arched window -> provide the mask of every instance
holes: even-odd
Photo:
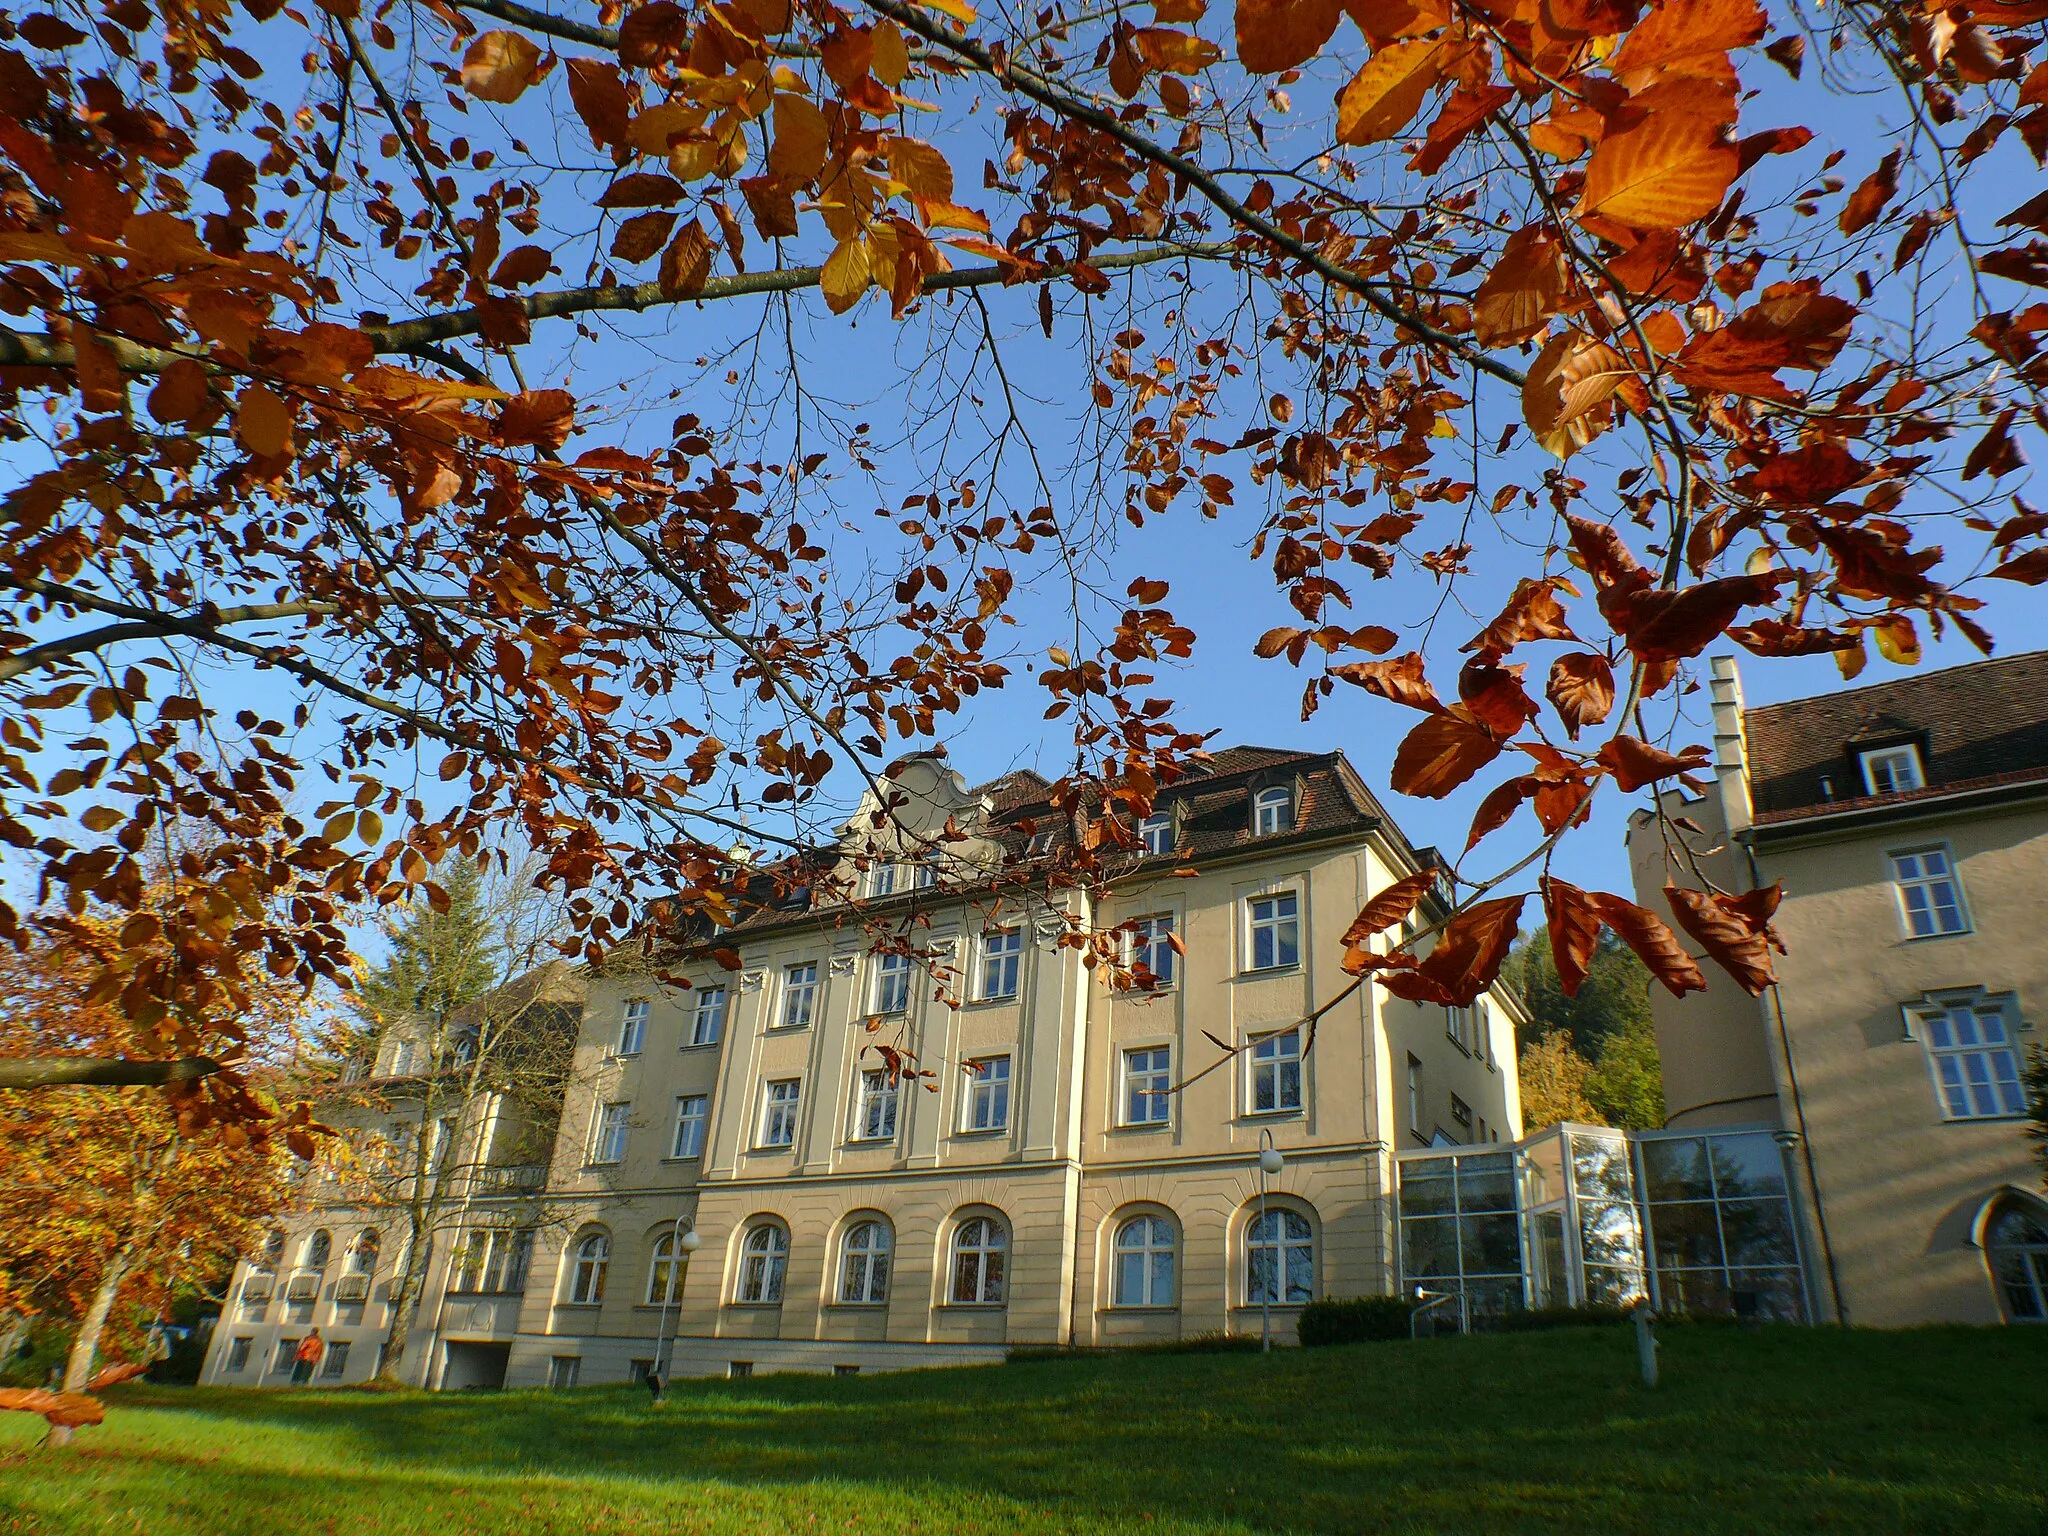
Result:
[[[1254,798],[1253,812],[1254,834],[1258,836],[1275,835],[1293,830],[1295,820],[1292,789],[1284,786],[1273,786],[1258,791]]]
[[[366,1228],[357,1234],[345,1257],[345,1273],[353,1275],[370,1276],[374,1274],[380,1253],[381,1241],[378,1231],[373,1228]]]
[[[1117,1230],[1114,1245],[1112,1304],[1121,1307],[1169,1307],[1175,1303],[1175,1237],[1171,1224],[1162,1218],[1142,1214],[1123,1223]]]
[[[742,1303],[776,1304],[782,1301],[789,1242],[787,1231],[778,1223],[764,1222],[748,1233],[742,1252],[737,1299]]]
[[[951,1299],[956,1304],[998,1304],[1004,1302],[1007,1234],[1001,1222],[989,1217],[973,1217],[959,1225],[954,1238],[954,1261]]]
[[[274,1230],[267,1235],[262,1253],[256,1267],[274,1271],[282,1261],[286,1247],[286,1234],[281,1230]]]
[[[857,1224],[848,1231],[844,1242],[840,1302],[852,1304],[881,1303],[886,1301],[892,1245],[891,1232],[886,1224],[868,1219]]]
[[[678,1301],[688,1260],[678,1247],[678,1235],[672,1227],[658,1237],[654,1244],[646,1299],[648,1305],[671,1305]]]
[[[315,1270],[324,1270],[330,1260],[332,1244],[331,1234],[325,1229],[319,1229],[309,1236],[302,1257],[303,1267]]]
[[[1269,1209],[1263,1216],[1255,1215],[1247,1228],[1246,1255],[1246,1302],[1252,1306],[1268,1301],[1278,1304],[1305,1303],[1313,1299],[1315,1274],[1313,1234],[1308,1219],[1291,1209]]]
[[[603,1300],[609,1257],[609,1237],[605,1232],[591,1232],[580,1239],[575,1246],[571,1275],[570,1301],[575,1304],[596,1304]]]
[[[2048,1324],[2048,1217],[2015,1203],[2008,1203],[1995,1217],[1987,1235],[1987,1252],[2007,1319],[2017,1323]]]

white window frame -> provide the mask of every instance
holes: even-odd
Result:
[[[859,1142],[880,1144],[894,1141],[897,1133],[901,1081],[885,1068],[866,1068],[858,1072],[854,1122],[850,1139]]]
[[[894,1236],[888,1224],[877,1218],[863,1218],[849,1227],[842,1242],[840,1281],[835,1304],[845,1306],[882,1306],[887,1304]]]
[[[932,889],[937,884],[937,870],[930,858],[921,858],[911,866],[910,890]]]
[[[230,1346],[223,1369],[222,1374],[238,1374],[246,1370],[251,1355],[253,1344],[253,1336],[243,1335],[231,1336]]]
[[[729,1000],[729,991],[724,985],[699,988],[692,1016],[692,1026],[689,1046],[696,1047],[717,1045],[722,1037]]]
[[[1887,850],[1886,863],[1899,905],[1900,918],[1906,938],[1913,941],[1953,937],[1970,933],[1973,925],[1950,845],[1941,843]],[[1938,887],[1946,885],[1952,899],[1947,908],[1953,912],[1956,926],[1944,927],[1939,924],[1943,906],[1934,895]],[[1922,899],[1930,926],[1927,932],[1916,931],[1912,896],[1917,893]],[[1941,873],[1929,873],[1925,863],[1930,857],[1940,860],[1943,868]],[[1903,861],[1914,861],[1909,871]]]
[[[651,1000],[644,998],[628,999],[624,1005],[615,1054],[621,1057],[638,1056],[644,1048],[648,1023],[651,1016]]]
[[[789,1233],[780,1223],[771,1221],[754,1224],[743,1239],[735,1298],[740,1305],[780,1305],[783,1299],[789,1244]]]
[[[1447,1037],[1461,1050],[1473,1055],[1473,1027],[1472,1010],[1466,1007],[1446,1006],[1445,1011]]]
[[[1177,978],[1177,954],[1173,942],[1178,920],[1173,912],[1149,914],[1132,919],[1128,947],[1129,963],[1135,968],[1141,967],[1157,978],[1155,990],[1164,990],[1175,985]]]
[[[1257,837],[1277,836],[1294,830],[1296,819],[1294,789],[1284,785],[1273,785],[1258,790],[1253,797],[1253,835]]]
[[[1301,1029],[1296,1026],[1251,1036],[1247,1053],[1246,1113],[1250,1115],[1298,1114],[1303,1107],[1305,1092]],[[1260,1104],[1261,1080],[1270,1081],[1272,1104]],[[1292,1069],[1293,1102],[1287,1102],[1286,1088],[1289,1080],[1288,1066]],[[1294,1049],[1290,1052],[1283,1049],[1283,1042],[1292,1039]]]
[[[1144,818],[1139,829],[1141,843],[1145,856],[1158,856],[1174,853],[1177,841],[1174,814],[1169,810],[1153,812]]]
[[[815,1020],[819,985],[817,962],[803,962],[784,966],[783,971],[783,1002],[778,1027],[786,1029],[808,1028]]]
[[[578,1238],[571,1251],[570,1291],[569,1303],[573,1305],[599,1305],[603,1300],[610,1247],[609,1234],[601,1230],[587,1233]]]
[[[651,1306],[669,1306],[679,1302],[688,1263],[688,1253],[678,1249],[678,1235],[673,1227],[656,1238],[652,1248],[645,1304]]]
[[[708,1129],[708,1094],[677,1095],[670,1158],[675,1159],[700,1159],[703,1155]]]
[[[1166,1043],[1127,1048],[1122,1054],[1123,1068],[1121,1075],[1121,1123],[1127,1127],[1147,1128],[1169,1124],[1171,1115],[1171,1047]]]
[[[1867,793],[1871,795],[1910,793],[1927,787],[1925,773],[1917,743],[1905,742],[1858,752],[1858,759]],[[1879,787],[1880,768],[1887,770],[1894,781],[1890,789]],[[1897,770],[1902,764],[1906,771],[1902,776]],[[1900,783],[1902,777],[1912,782]]]
[[[623,1162],[630,1129],[629,1121],[631,1101],[612,1101],[600,1104],[594,1128],[591,1163],[596,1166],[612,1166]]]
[[[1259,1306],[1261,1299],[1254,1258],[1260,1251],[1275,1250],[1273,1262],[1278,1283],[1271,1303],[1276,1306],[1301,1306],[1314,1299],[1316,1272],[1315,1230],[1313,1221],[1289,1206],[1271,1206],[1262,1218],[1272,1226],[1271,1236],[1260,1231],[1261,1214],[1253,1209],[1246,1222],[1244,1248],[1244,1293],[1246,1306]],[[1305,1294],[1296,1295],[1292,1287],[1292,1267],[1288,1262],[1289,1254],[1298,1250],[1307,1250],[1310,1281]],[[1300,1223],[1300,1232],[1295,1231],[1294,1223]]]
[[[1006,1304],[1009,1235],[1006,1223],[997,1217],[976,1214],[957,1223],[949,1248],[951,1259],[947,1293],[950,1306],[998,1306]],[[963,1259],[972,1261],[972,1284],[963,1284],[970,1272],[963,1266]]]
[[[1245,972],[1249,974],[1278,973],[1299,968],[1301,947],[1301,898],[1298,890],[1286,889],[1259,893],[1245,898]],[[1270,935],[1270,955],[1266,964],[1259,963],[1259,941],[1262,933]],[[1261,906],[1271,907],[1267,915],[1260,915]]]
[[[404,1077],[412,1075],[416,1050],[415,1043],[410,1040],[400,1040],[394,1043],[388,1075],[392,1077]]]
[[[867,882],[867,893],[871,900],[896,894],[898,882],[896,864],[888,861],[876,861],[869,868]]]
[[[1011,1057],[1005,1054],[972,1059],[966,1063],[967,1090],[963,1097],[963,1131],[968,1134],[1001,1132],[1008,1130],[1011,1090]]]
[[[1118,1224],[1112,1238],[1110,1306],[1114,1308],[1169,1309],[1177,1305],[1177,1235],[1171,1222],[1157,1213],[1141,1212]],[[1161,1277],[1156,1258],[1165,1255],[1164,1295],[1159,1294]],[[1135,1291],[1125,1283],[1135,1272]]]
[[[1407,1057],[1406,1085],[1410,1131],[1427,1141],[1422,1128],[1424,1104],[1423,1065],[1419,1058],[1410,1052]]]
[[[1023,945],[1023,929],[1019,926],[985,930],[981,938],[980,1001],[1014,1001],[1020,994]]]
[[[873,972],[873,1012],[878,1015],[907,1013],[911,994],[912,966],[910,956],[899,952],[885,952],[875,956]]]
[[[1922,1041],[1938,1111],[1947,1124],[2022,1119],[2028,1112],[2023,1059],[2016,1037],[2020,1024],[2014,997],[1979,992],[1930,997],[1908,1007],[1908,1036]],[[1975,1038],[1966,1042],[1960,1038],[1966,1031]],[[1987,1023],[1998,1033],[1991,1039]]]
[[[765,1150],[793,1150],[796,1141],[802,1097],[802,1077],[792,1077],[764,1081],[759,1148]],[[777,1132],[782,1132],[782,1139],[777,1139]]]

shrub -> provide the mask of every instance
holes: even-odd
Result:
[[[1409,1338],[1412,1306],[1404,1297],[1375,1296],[1350,1299],[1324,1299],[1311,1302],[1300,1311],[1298,1333],[1301,1344],[1308,1347]]]

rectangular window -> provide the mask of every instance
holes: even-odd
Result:
[[[1930,848],[1889,854],[1889,860],[1909,934],[1916,939],[1964,932],[1968,926],[1950,856],[1946,848]]]
[[[351,1345],[348,1341],[335,1341],[328,1344],[321,1372],[322,1378],[339,1378],[344,1376]]]
[[[224,1370],[230,1373],[238,1373],[246,1369],[251,1354],[252,1340],[249,1336],[238,1336],[232,1339]]]
[[[1257,1038],[1252,1044],[1250,1101],[1253,1114],[1297,1110],[1301,1107],[1301,1039],[1299,1030],[1289,1030]]]
[[[894,893],[897,886],[897,871],[894,863],[878,862],[870,868],[868,882],[868,892],[871,897],[884,897]]]
[[[1463,1007],[1447,1007],[1445,1011],[1447,1035],[1460,1049],[1470,1053],[1472,1049],[1472,1029],[1471,1010]]]
[[[910,958],[900,953],[878,955],[875,973],[875,992],[874,1011],[879,1014],[901,1013],[907,1009],[910,991]]]
[[[644,999],[637,999],[626,1002],[618,1041],[617,1054],[624,1056],[636,1055],[642,1050],[652,1003]]]
[[[1285,892],[1272,895],[1252,898],[1249,902],[1249,969],[1255,971],[1293,967],[1299,961],[1299,922],[1297,893]]]
[[[1423,1101],[1422,1062],[1411,1053],[1407,1058],[1406,1088],[1408,1104],[1408,1120],[1411,1131],[1419,1137],[1423,1137]]]
[[[781,1027],[794,1029],[809,1027],[813,1020],[818,983],[818,967],[814,962],[785,967],[784,1002]]]
[[[630,1101],[603,1104],[599,1115],[592,1159],[596,1164],[616,1164],[623,1160],[627,1138]]]
[[[1019,992],[1022,939],[1021,928],[991,930],[983,935],[983,963],[981,996],[983,1000],[1015,999]]]
[[[728,993],[724,986],[701,988],[697,996],[693,1015],[690,1042],[691,1046],[706,1046],[718,1043],[721,1037],[726,1014]]]
[[[770,1080],[765,1086],[765,1109],[761,1141],[762,1147],[773,1148],[793,1147],[796,1135],[801,1086],[801,1079]]]
[[[1453,1093],[1450,1098],[1450,1113],[1455,1123],[1469,1135],[1473,1127],[1473,1113],[1470,1106],[1457,1095]]]
[[[2019,1074],[2018,1055],[2007,1028],[2004,1010],[1996,1006],[1960,1004],[1918,1016],[1944,1110],[1949,1119],[2002,1118],[2024,1114],[2026,1104]]]
[[[294,1356],[299,1340],[295,1338],[280,1337],[277,1342],[271,1369],[273,1373],[284,1374],[291,1372],[294,1361]]]
[[[1145,818],[1141,826],[1141,835],[1145,854],[1149,856],[1167,854],[1174,851],[1175,842],[1174,819],[1171,812],[1155,812]]]
[[[912,867],[912,888],[919,890],[928,889],[936,885],[937,871],[933,863],[928,860],[921,860]]]
[[[895,1137],[900,1083],[885,1068],[861,1071],[854,1139],[869,1141],[889,1141]]]
[[[699,1158],[703,1152],[706,1131],[707,1097],[703,1095],[678,1096],[671,1156],[675,1158]]]
[[[1134,968],[1149,973],[1160,987],[1172,985],[1176,975],[1176,955],[1174,936],[1174,917],[1170,914],[1159,914],[1135,919],[1132,924],[1131,961]]]
[[[550,1360],[548,1384],[551,1389],[567,1389],[576,1387],[580,1369],[580,1358],[573,1356],[556,1356]]]
[[[967,1063],[970,1085],[965,1129],[972,1131],[1002,1130],[1007,1126],[1011,1064],[1009,1056],[1000,1056]]]
[[[1165,1123],[1169,1118],[1171,1078],[1169,1047],[1152,1047],[1125,1052],[1125,1124],[1146,1125]]]
[[[1860,753],[1860,758],[1868,791],[1872,795],[1898,794],[1918,790],[1925,786],[1917,748],[1912,743],[1898,746]]]

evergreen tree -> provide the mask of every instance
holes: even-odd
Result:
[[[473,863],[460,859],[447,865],[442,885],[449,900],[445,911],[425,902],[410,903],[381,925],[390,950],[385,960],[359,983],[356,1008],[374,1033],[401,1018],[442,1019],[473,1001],[498,982],[498,944],[492,926],[483,878]]]

